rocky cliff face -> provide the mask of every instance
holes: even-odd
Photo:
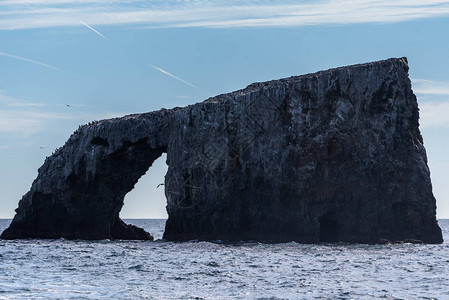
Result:
[[[118,216],[124,197],[157,157],[166,152],[169,169],[165,179],[168,216],[164,238],[170,240],[247,240],[317,242],[351,242],[374,243],[384,238],[393,241],[410,239],[433,243],[443,242],[435,215],[436,211],[425,151],[418,127],[418,110],[416,98],[411,89],[406,58],[402,58],[340,68],[306,75],[250,85],[246,89],[215,97],[188,107],[102,121],[80,128],[57,153],[47,159],[28,193],[21,200],[12,224],[3,234],[2,238],[21,238],[25,237],[102,239],[107,238],[130,239],[151,239],[150,235],[141,229],[124,224]]]

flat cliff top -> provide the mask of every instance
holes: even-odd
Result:
[[[292,76],[284,78],[262,82],[255,82],[242,89],[227,93],[224,93],[184,107],[176,107],[168,109],[163,107],[159,110],[148,112],[132,114],[120,117],[95,121],[98,125],[100,123],[121,121],[140,118],[151,117],[155,114],[162,114],[182,110],[200,103],[213,103],[244,94],[253,92],[261,89],[274,87],[280,84],[291,83],[299,81],[306,78],[320,77],[330,73],[347,72],[356,72],[362,69],[367,69],[379,66],[385,63],[391,63],[401,65],[408,75],[408,61],[406,57],[400,58],[389,58],[389,59],[372,62],[352,65],[328,69],[302,75]]]
[[[291,83],[299,81],[306,78],[320,77],[330,73],[349,72],[356,72],[362,69],[369,69],[375,67],[380,66],[386,63],[391,64],[391,63],[395,64],[400,65],[404,68],[406,74],[408,75],[409,66],[408,65],[408,61],[406,57],[400,58],[389,58],[389,59],[372,62],[351,65],[328,69],[306,74],[288,77],[284,78],[261,82],[256,82],[249,85],[245,88],[228,93],[221,94],[207,99],[202,102],[216,102],[228,98],[252,92],[259,90],[263,88],[267,88],[274,87],[280,84]]]

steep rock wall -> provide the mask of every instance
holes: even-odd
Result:
[[[384,61],[335,69],[302,76],[251,85],[243,90],[213,98],[174,115],[168,152],[169,169],[166,179],[167,208],[169,216],[164,237],[168,239],[180,240],[199,239],[297,241],[302,242],[337,241],[373,243],[381,239],[395,240],[414,239],[437,243],[443,241],[435,217],[435,200],[433,196],[425,151],[418,127],[418,110],[416,98],[411,89],[406,59],[391,59]]]

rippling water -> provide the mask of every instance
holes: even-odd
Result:
[[[74,299],[208,299],[309,299],[313,298],[352,299],[417,299],[449,299],[449,220],[439,220],[446,242],[441,245],[398,244],[392,245],[357,245],[339,244],[303,245],[295,243],[270,244],[252,243],[221,244],[205,242],[176,243],[161,241],[152,242],[142,241],[98,241],[36,240],[0,241],[0,299],[46,299],[51,298]],[[149,231],[157,238],[161,239],[165,220],[125,220]],[[0,231],[7,227],[11,220],[0,220]]]

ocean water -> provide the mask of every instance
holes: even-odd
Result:
[[[449,220],[439,220],[446,241],[440,245],[398,244],[390,245],[330,244],[304,245],[295,243],[267,244],[253,242],[226,244],[206,242],[194,242],[178,243],[159,240],[154,242],[140,241],[110,241],[24,240],[10,241],[0,240],[0,299],[310,299],[330,298],[337,299],[449,299]],[[165,220],[124,220],[144,228],[158,239],[162,237]],[[0,220],[0,232],[7,227],[11,220]]]

